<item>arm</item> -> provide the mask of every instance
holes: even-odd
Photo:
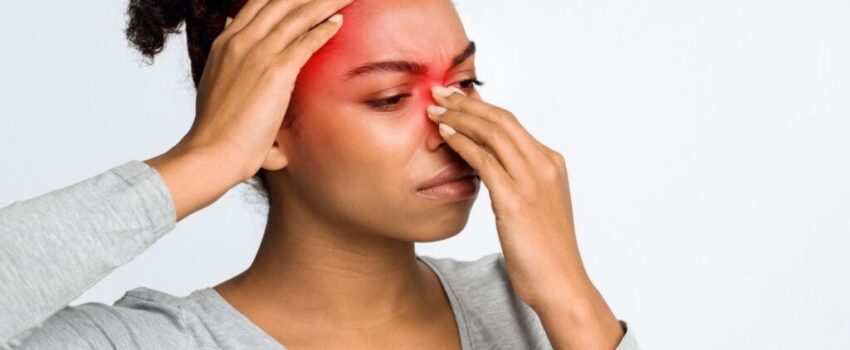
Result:
[[[5,345],[15,336],[40,323],[72,300],[116,267],[127,262],[175,226],[174,206],[167,190],[157,172],[139,161],[131,161],[67,187],[27,200],[14,202],[0,211],[0,300],[0,345]]]
[[[625,322],[618,321],[598,291],[589,280],[586,280],[584,292],[572,296],[554,297],[544,301],[532,307],[538,315],[550,341],[554,349],[598,349],[639,350],[638,345],[632,331],[629,331]]]
[[[145,162],[130,161],[72,185],[27,200],[14,202],[0,210],[0,311],[0,348],[18,342],[28,334],[30,329],[40,324],[113,270],[133,259],[176,225],[177,220],[211,203],[233,185],[234,176],[217,176],[203,170],[218,162],[213,152],[185,152],[171,151]],[[204,181],[193,181],[202,177]]]
[[[174,227],[176,222],[213,202],[233,186],[253,175],[261,168],[277,170],[285,166],[285,155],[276,140],[289,104],[296,77],[306,61],[336,33],[341,24],[341,16],[328,17],[352,0],[322,0],[308,3],[297,9],[267,6],[260,2],[253,2],[248,11],[240,10],[235,18],[215,40],[198,87],[196,118],[189,132],[177,145],[163,155],[142,162],[132,161],[74,185],[25,201],[15,202],[0,211],[0,348],[21,339],[35,327],[112,270],[133,258]],[[274,30],[263,23],[277,23],[278,19],[289,24],[289,30]],[[290,20],[289,12],[297,10],[310,20]],[[234,37],[240,30],[250,30],[258,35]],[[267,21],[251,21],[262,10]],[[289,36],[301,32],[298,38]]]

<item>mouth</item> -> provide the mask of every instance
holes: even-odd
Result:
[[[466,178],[472,178],[477,176],[477,171],[464,162],[456,162],[444,167],[428,180],[422,183],[416,190],[420,191],[435,187]]]

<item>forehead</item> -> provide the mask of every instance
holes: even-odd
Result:
[[[352,4],[340,11],[344,16],[344,23],[337,34],[307,62],[304,69],[309,71],[342,74],[347,69],[369,62],[388,60],[409,60],[423,63],[434,69],[443,69],[451,64],[451,59],[465,48],[469,42],[459,17],[451,1],[447,0],[355,0]]]

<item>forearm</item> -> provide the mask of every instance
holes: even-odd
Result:
[[[0,210],[0,311],[0,349],[17,340],[113,270],[129,261],[175,227],[177,221],[210,204],[240,181],[241,177],[220,154],[208,149],[193,149],[189,152],[176,147],[166,153],[143,162],[132,161],[77,183],[28,200],[14,202]]]
[[[156,170],[162,177],[171,195],[176,213],[176,220],[180,221],[187,216],[211,204],[234,186],[244,180],[242,175],[233,162],[227,161],[227,157],[222,152],[212,148],[200,147],[189,148],[178,145],[162,155],[143,161]]]
[[[74,184],[28,200],[18,201],[0,209],[0,311],[0,346],[17,335],[35,326],[60,309],[114,269],[130,260],[175,226],[174,209],[168,192],[157,172],[139,161],[131,161]]]

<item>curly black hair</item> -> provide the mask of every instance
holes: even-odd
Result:
[[[185,21],[186,27],[188,52],[192,63],[192,74],[195,85],[197,86],[210,51],[213,40],[223,31],[227,17],[234,17],[244,4],[245,0],[228,1],[224,0],[130,0],[127,14],[129,18],[125,32],[127,38],[133,46],[152,62],[155,55],[163,49],[167,36],[171,34],[181,34],[180,27]]]
[[[130,0],[127,12],[128,19],[125,34],[131,45],[148,59],[148,64],[152,64],[155,56],[163,50],[167,37],[172,34],[181,34],[181,25],[185,22],[188,51],[191,63],[191,71],[195,88],[199,85],[214,39],[224,30],[226,17],[235,17],[247,0]],[[264,172],[261,168],[248,183],[268,202],[269,184]],[[286,124],[290,124],[294,118],[294,104],[291,103],[285,118]]]

